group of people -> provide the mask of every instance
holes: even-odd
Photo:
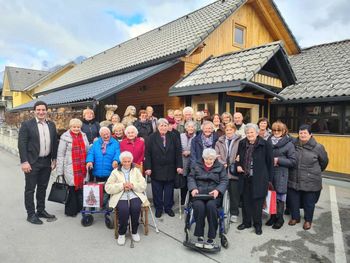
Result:
[[[196,225],[194,234],[197,238],[196,246],[210,248],[214,246],[218,224],[217,219],[217,209],[221,206],[224,194],[227,190],[230,198],[230,222],[238,223],[239,208],[242,207],[242,223],[236,227],[241,230],[254,226],[256,235],[262,235],[262,211],[268,190],[274,190],[277,194],[277,214],[271,215],[266,224],[277,230],[283,226],[286,203],[291,215],[288,225],[295,225],[300,222],[300,208],[304,209],[304,222],[303,227],[306,231],[311,228],[315,205],[319,198],[322,187],[321,173],[328,164],[327,154],[323,146],[316,142],[308,125],[300,126],[297,139],[290,136],[284,123],[277,121],[270,127],[268,119],[262,117],[257,124],[249,123],[244,125],[242,113],[236,112],[233,116],[228,112],[212,115],[207,111],[194,113],[192,107],[186,107],[182,110],[168,111],[166,118],[155,118],[151,106],[139,111],[139,119],[135,118],[136,110],[135,106],[129,106],[121,122],[118,115],[113,115],[111,124],[103,127],[95,120],[93,110],[87,108],[83,113],[83,120],[75,119],[70,120],[68,130],[61,135],[58,146],[55,124],[47,119],[47,104],[39,100],[34,106],[35,118],[22,123],[19,134],[18,144],[22,170],[25,174],[25,205],[30,223],[43,224],[41,218],[56,218],[45,210],[45,195],[51,171],[57,167],[57,174],[62,175],[70,186],[68,201],[65,205],[65,215],[76,216],[83,207],[83,186],[86,181],[105,182],[105,192],[109,199],[109,207],[118,208],[119,224],[119,233],[118,244],[124,245],[129,216],[131,217],[132,237],[135,242],[141,240],[137,232],[141,205],[149,205],[145,192],[147,184],[144,176],[150,176],[156,217],[161,217],[165,213],[172,217],[176,215],[173,210],[174,200],[174,183],[177,176],[183,176],[187,182],[181,189],[181,203],[184,204],[187,193],[193,197],[199,194],[207,194],[213,197],[209,200],[194,200],[193,206]],[[204,238],[205,217],[208,222],[208,237]],[[37,201],[36,210],[34,203],[35,187]]]

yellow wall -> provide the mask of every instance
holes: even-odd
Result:
[[[329,164],[326,170],[329,171],[341,173],[350,174],[350,136],[341,136],[331,135],[333,136],[325,135],[314,135],[315,139],[324,146],[328,154],[329,160]]]
[[[210,56],[219,56],[223,54],[241,50],[245,48],[249,48],[273,42],[279,40],[272,31],[272,29],[267,27],[265,23],[257,12],[257,7],[248,3],[244,5],[227,19],[204,40],[205,45],[202,49],[199,48],[187,57],[182,59],[185,61],[185,74],[187,74],[193,70],[195,66],[201,63]],[[244,48],[233,44],[233,31],[235,22],[236,23],[246,28],[245,44]]]
[[[26,103],[32,100],[32,97],[27,94],[28,93],[22,92],[13,92],[13,107],[17,107],[18,106]]]
[[[3,97],[12,97],[12,92],[10,90],[8,79],[6,72],[5,71],[4,80],[2,94]]]

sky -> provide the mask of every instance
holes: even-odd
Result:
[[[140,0],[135,1],[125,0],[36,0],[0,0],[0,72],[4,70],[5,66],[12,66],[36,69],[47,69],[57,65],[62,65],[80,56],[89,57],[114,46],[124,41],[162,25],[199,8],[213,2],[213,0]],[[281,13],[297,40],[300,46],[304,47],[346,39],[350,39],[350,0],[334,0],[330,1],[318,0],[274,0]]]

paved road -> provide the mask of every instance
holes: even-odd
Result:
[[[117,245],[113,235],[113,231],[106,228],[102,216],[95,216],[95,223],[90,227],[82,227],[80,223],[80,216],[73,218],[69,218],[64,215],[62,205],[47,202],[47,210],[57,216],[58,220],[54,222],[46,222],[40,226],[32,225],[25,221],[26,216],[23,203],[24,178],[20,170],[18,158],[0,149],[0,197],[0,262],[37,262],[144,262],[198,262],[202,263],[211,262],[338,262],[350,262],[350,185],[347,183],[325,180],[323,190],[315,214],[315,218],[312,230],[304,231],[301,224],[291,227],[286,225],[281,229],[277,231],[264,226],[262,236],[256,236],[251,229],[238,232],[233,224],[228,235],[230,246],[227,250],[223,249],[219,254],[202,254],[189,250],[182,246],[184,222],[176,214],[175,218],[164,216],[158,223],[161,233],[157,234],[151,227],[149,236],[141,236],[141,243],[137,243],[134,249],[129,248],[129,242],[124,248]]]

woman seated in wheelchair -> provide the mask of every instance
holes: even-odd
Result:
[[[217,154],[215,150],[211,148],[208,148],[203,151],[202,157],[203,159],[195,164],[192,164],[191,171],[188,178],[188,188],[192,198],[192,205],[194,218],[196,223],[195,227],[194,236],[198,238],[194,245],[198,248],[212,249],[217,248],[215,241],[218,224],[218,209],[222,204],[222,199],[228,184],[228,179],[225,168],[217,159]],[[205,217],[207,217],[208,225],[208,237],[205,242],[204,237]],[[201,195],[210,195],[212,198],[197,198]]]
[[[129,229],[131,233],[131,238],[136,242],[140,241],[140,237],[137,231],[138,229],[139,220],[142,204],[148,205],[148,201],[144,192],[146,189],[146,182],[139,169],[132,164],[133,156],[130,152],[124,150],[120,155],[121,166],[114,170],[112,172],[105,185],[106,192],[111,195],[109,203],[109,207],[117,208],[118,212],[119,228],[119,235],[117,241],[118,245],[125,245],[125,235],[128,227],[129,215],[131,218],[131,229]]]

